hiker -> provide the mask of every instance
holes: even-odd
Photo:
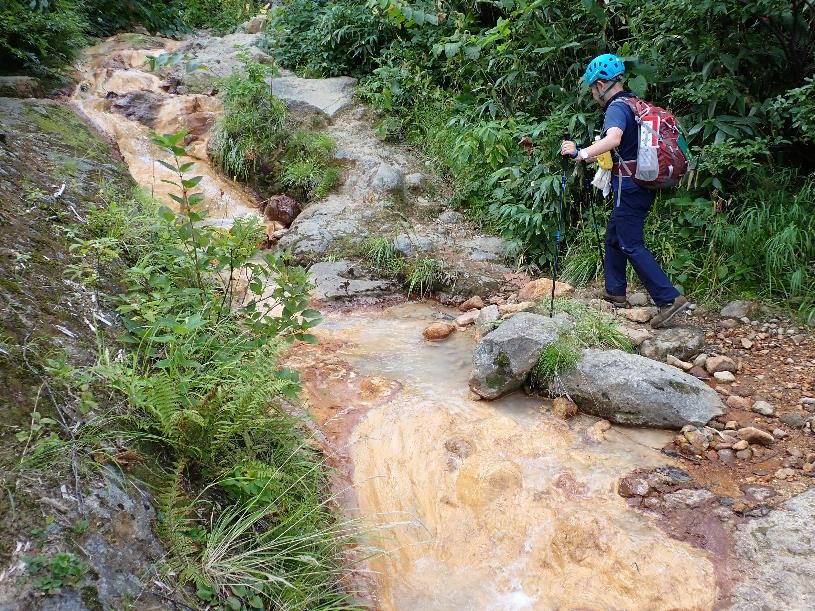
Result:
[[[589,63],[583,78],[594,99],[604,110],[603,138],[582,149],[572,141],[562,141],[561,154],[583,162],[591,161],[604,152],[613,151],[614,163],[612,170],[613,210],[607,225],[605,239],[605,286],[602,296],[607,301],[623,307],[626,303],[626,266],[629,261],[659,310],[651,321],[652,328],[663,327],[690,304],[674,286],[644,243],[644,227],[648,213],[655,199],[655,193],[636,184],[631,176],[637,158],[639,129],[632,110],[622,98],[635,96],[622,87],[621,78],[625,70],[623,61],[617,55],[605,54],[597,57]]]

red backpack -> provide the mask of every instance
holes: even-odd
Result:
[[[623,176],[631,176],[635,183],[645,189],[658,190],[676,186],[689,167],[685,151],[687,147],[674,115],[664,109],[632,96],[614,100],[623,102],[630,108],[639,127],[638,148],[636,164],[633,168],[631,161],[621,161],[619,166]]]

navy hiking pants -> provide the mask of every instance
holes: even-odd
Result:
[[[626,296],[626,264],[630,263],[656,305],[660,307],[670,304],[678,297],[679,293],[644,243],[644,227],[648,213],[654,201],[655,194],[639,187],[629,178],[623,178],[621,184],[616,176],[613,179],[614,195],[614,206],[606,229],[605,240],[605,289],[610,295]]]

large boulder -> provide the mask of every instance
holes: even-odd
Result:
[[[557,381],[556,391],[571,397],[584,411],[620,424],[659,427],[679,429],[686,425],[703,426],[711,419],[723,413],[723,406],[717,393],[695,378],[666,364],[637,355],[615,350],[586,349],[576,367],[563,373]]]
[[[560,332],[570,327],[573,323],[569,315],[561,314],[553,318],[521,311],[500,325],[497,329],[483,337],[475,349],[473,357],[473,372],[469,382],[470,389],[483,398],[494,399],[520,388],[535,365],[541,351],[558,339]]]

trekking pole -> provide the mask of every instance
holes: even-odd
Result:
[[[555,238],[556,251],[555,253],[550,304],[550,318],[553,317],[554,311],[555,286],[558,274],[558,265],[559,251],[561,239],[561,229],[563,221],[563,212],[565,201],[565,191],[567,180],[568,167],[569,162],[566,156],[562,154],[561,161],[561,166],[562,172],[560,193],[559,208],[556,227]],[[571,140],[569,133],[564,136],[564,140]]]

